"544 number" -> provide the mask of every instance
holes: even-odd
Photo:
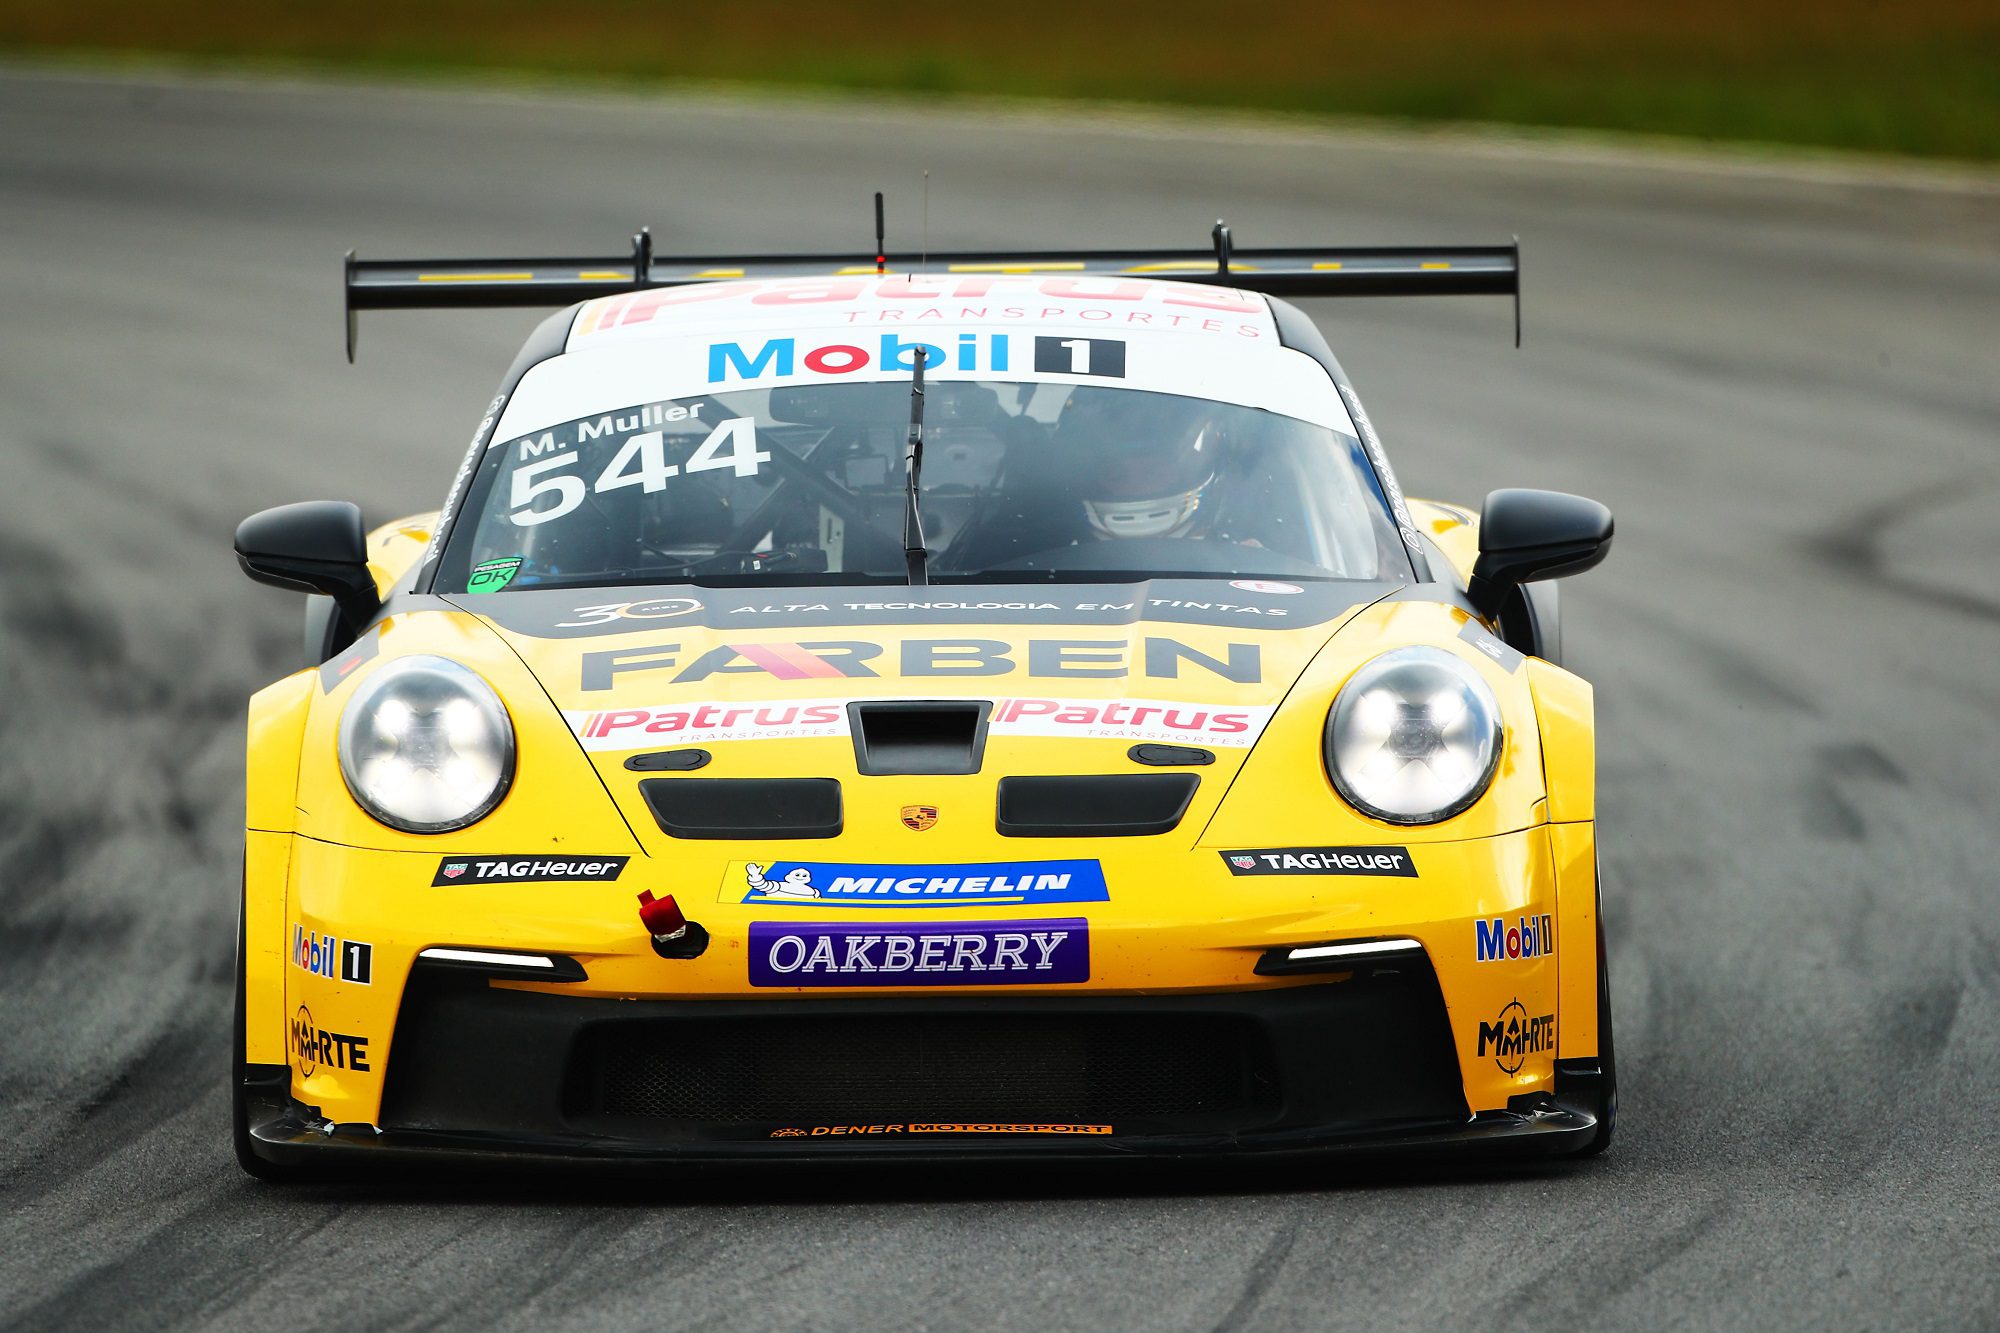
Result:
[[[533,526],[565,517],[580,505],[588,493],[602,494],[635,485],[647,493],[658,492],[676,474],[728,469],[739,477],[754,477],[771,455],[757,449],[753,418],[741,417],[721,421],[681,466],[666,463],[664,433],[656,430],[635,435],[625,441],[589,487],[582,476],[561,471],[578,463],[579,457],[573,450],[525,465],[512,474],[509,508],[512,521],[519,526]],[[535,508],[546,496],[555,498],[551,506]]]

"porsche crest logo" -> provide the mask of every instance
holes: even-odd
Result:
[[[901,820],[906,826],[914,831],[926,831],[938,821],[938,811],[936,807],[928,805],[908,805],[901,808]]]

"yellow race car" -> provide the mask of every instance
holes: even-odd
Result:
[[[836,256],[656,261],[642,233],[630,259],[348,262],[350,352],[354,310],[424,305],[564,304],[528,341],[487,409],[441,510],[368,530],[351,503],[293,503],[246,519],[234,547],[251,578],[309,593],[310,664],[251,700],[233,1098],[235,1147],[246,1171],[286,1179],[341,1161],[677,1162],[806,1158],[1096,1158],[1411,1149],[1579,1155],[1607,1145],[1617,1104],[1595,848],[1592,690],[1560,666],[1552,578],[1597,564],[1613,536],[1604,506],[1551,491],[1495,491],[1481,513],[1403,498],[1353,386],[1291,295],[1518,292],[1514,248],[1235,251],[1219,226],[1212,252],[936,255],[923,272]]]

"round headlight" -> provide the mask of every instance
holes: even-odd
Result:
[[[1365,664],[1342,688],[1327,722],[1325,745],[1328,771],[1342,798],[1364,814],[1395,824],[1432,824],[1464,811],[1486,790],[1499,759],[1502,737],[1499,706],[1493,692],[1469,665],[1441,649],[1412,646],[1386,653]]]
[[[413,833],[436,833],[460,828],[481,819],[497,805],[511,781],[514,765],[514,735],[510,717],[492,688],[478,675],[458,663],[436,656],[410,656],[385,663],[358,687],[343,711],[336,746],[342,775],[354,799],[374,818],[392,827]]]

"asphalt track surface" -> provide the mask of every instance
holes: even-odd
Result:
[[[2000,1323],[2000,538],[2000,185],[1461,143],[855,106],[478,95],[0,73],[0,1325],[876,1327],[1986,1327]],[[632,1187],[418,1181],[292,1190],[253,1183],[230,1158],[224,1088],[246,695],[296,664],[297,604],[238,576],[227,541],[241,515],[289,499],[351,496],[378,519],[434,505],[531,313],[376,315],[354,369],[341,361],[337,259],[349,245],[378,256],[618,249],[646,221],[667,251],[867,246],[869,190],[890,190],[892,235],[914,241],[924,167],[933,245],[1188,243],[1224,213],[1241,243],[1525,240],[1528,343],[1514,352],[1502,301],[1316,304],[1413,492],[1473,503],[1500,484],[1552,486],[1603,498],[1619,515],[1617,550],[1566,597],[1569,662],[1598,686],[1602,831],[1624,1109],[1613,1151],[1585,1165],[1496,1170],[802,1175]]]

